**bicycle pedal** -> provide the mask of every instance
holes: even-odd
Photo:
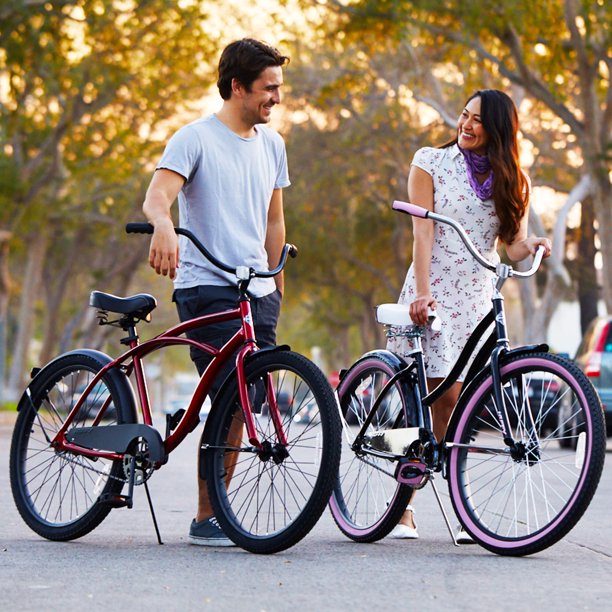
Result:
[[[132,508],[133,505],[133,501],[131,496],[122,495],[118,494],[105,494],[100,497],[100,502],[113,508],[119,508],[123,507]]]
[[[186,410],[182,408],[171,414],[166,414],[166,439],[170,434],[177,426],[181,420],[186,411]]]
[[[395,473],[395,478],[400,484],[404,484],[416,489],[423,488],[429,479],[429,471],[427,465],[420,459],[403,458],[398,461]]]

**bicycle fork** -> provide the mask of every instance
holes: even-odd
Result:
[[[523,459],[537,443],[536,425],[524,395],[524,386],[520,377],[517,392],[519,409],[525,412],[525,417],[527,424],[528,447],[521,441],[516,441],[513,436],[501,378],[500,361],[504,354],[509,348],[505,316],[503,305],[504,299],[500,290],[507,276],[501,274],[494,288],[493,305],[495,316],[496,333],[498,338],[496,346],[492,351],[490,364],[493,389],[493,396],[496,414],[498,419],[504,443],[509,448],[514,459]]]
[[[247,434],[250,443],[261,452],[270,454],[276,462],[280,463],[287,455],[286,447],[288,443],[286,435],[283,427],[271,373],[267,373],[261,381],[261,386],[256,382],[254,396],[249,398],[248,386],[244,369],[244,357],[254,349],[248,343],[241,351],[236,360],[236,367],[239,395]],[[257,434],[254,413],[260,412],[264,403],[267,404],[276,433],[278,442],[273,448],[264,448]]]

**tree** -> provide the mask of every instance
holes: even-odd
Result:
[[[340,45],[330,40],[325,46],[315,39],[308,47],[301,41],[300,54],[290,73],[291,90],[285,101],[296,122],[287,135],[292,185],[285,195],[288,238],[299,243],[300,256],[287,275],[286,305],[291,309],[291,324],[295,319],[295,306],[302,323],[292,334],[307,338],[299,348],[304,350],[314,343],[322,345],[332,365],[346,365],[357,354],[385,344],[383,329],[375,322],[374,307],[377,303],[396,300],[406,273],[411,247],[411,222],[391,209],[393,199],[406,199],[406,185],[412,150],[429,143],[431,138],[448,139],[452,133],[438,118],[424,119],[426,107],[415,102],[406,86],[406,68],[412,56],[404,50],[393,52],[383,44],[367,53],[361,41]]]
[[[567,192],[574,186],[567,184],[570,176],[576,186],[584,176],[588,181],[588,192],[584,195],[591,198],[597,222],[602,262],[603,297],[608,310],[612,310],[612,219],[610,171],[610,158],[612,131],[612,90],[610,86],[610,72],[612,67],[610,26],[612,10],[609,3],[599,1],[557,0],[535,3],[524,0],[481,1],[466,3],[459,0],[359,0],[348,5],[332,0],[331,4],[342,18],[344,31],[378,40],[383,36],[393,38],[399,46],[421,44],[437,59],[448,75],[445,86],[459,81],[461,87],[469,91],[482,86],[483,70],[524,90],[536,105],[533,112],[547,112],[543,119],[563,124],[565,134],[553,144],[566,152],[563,167]],[[443,93],[443,86],[436,82],[432,88],[431,71],[413,85],[417,97]],[[439,96],[434,96],[434,106],[442,106]]]
[[[66,293],[80,292],[77,281],[81,273],[91,279],[109,272],[114,264],[124,268],[123,286],[136,267],[125,267],[135,246],[122,238],[120,221],[140,208],[138,198],[151,171],[151,161],[160,153],[160,142],[152,136],[154,127],[189,109],[188,102],[204,96],[215,75],[209,67],[218,50],[203,28],[205,3],[178,3],[168,0],[117,3],[111,0],[51,1],[16,3],[0,8],[0,76],[5,92],[0,99],[1,135],[5,146],[0,152],[0,229],[10,233],[13,252],[27,260],[27,266],[14,268],[24,278],[19,287],[21,307],[11,339],[13,359],[9,387],[19,387],[36,319],[32,316],[45,286],[48,300],[45,352],[51,352],[55,340],[51,330],[60,327],[60,306]],[[6,304],[7,283],[0,284],[0,304]],[[6,309],[0,316],[7,321]]]

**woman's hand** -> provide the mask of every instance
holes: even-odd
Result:
[[[527,249],[531,255],[535,255],[538,246],[543,246],[545,249],[544,258],[549,257],[551,253],[552,245],[551,241],[545,237],[529,237],[524,240],[524,244]]]
[[[414,324],[419,325],[426,325],[428,321],[428,316],[429,310],[437,311],[437,302],[430,293],[425,295],[419,296],[409,305],[409,314]]]
[[[511,244],[506,246],[506,252],[509,258],[513,261],[522,261],[530,255],[535,255],[537,249],[540,245],[545,248],[544,257],[549,257],[551,253],[551,242],[548,238],[531,236],[529,237],[517,240]]]

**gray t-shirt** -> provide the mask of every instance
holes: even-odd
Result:
[[[224,125],[214,114],[193,122],[178,130],[169,140],[157,168],[171,170],[183,176],[186,181],[179,195],[179,225],[192,231],[212,254],[222,261],[232,266],[242,265],[261,270],[269,269],[265,247],[268,211],[273,189],[290,186],[285,146],[281,135],[263,125],[257,125],[255,137],[246,138],[241,137]],[[199,285],[236,285],[235,277],[217,268],[202,256],[187,238],[181,236],[179,241],[180,261],[174,288],[187,288]],[[274,280],[255,278],[249,284],[249,292],[257,298],[275,291]]]

